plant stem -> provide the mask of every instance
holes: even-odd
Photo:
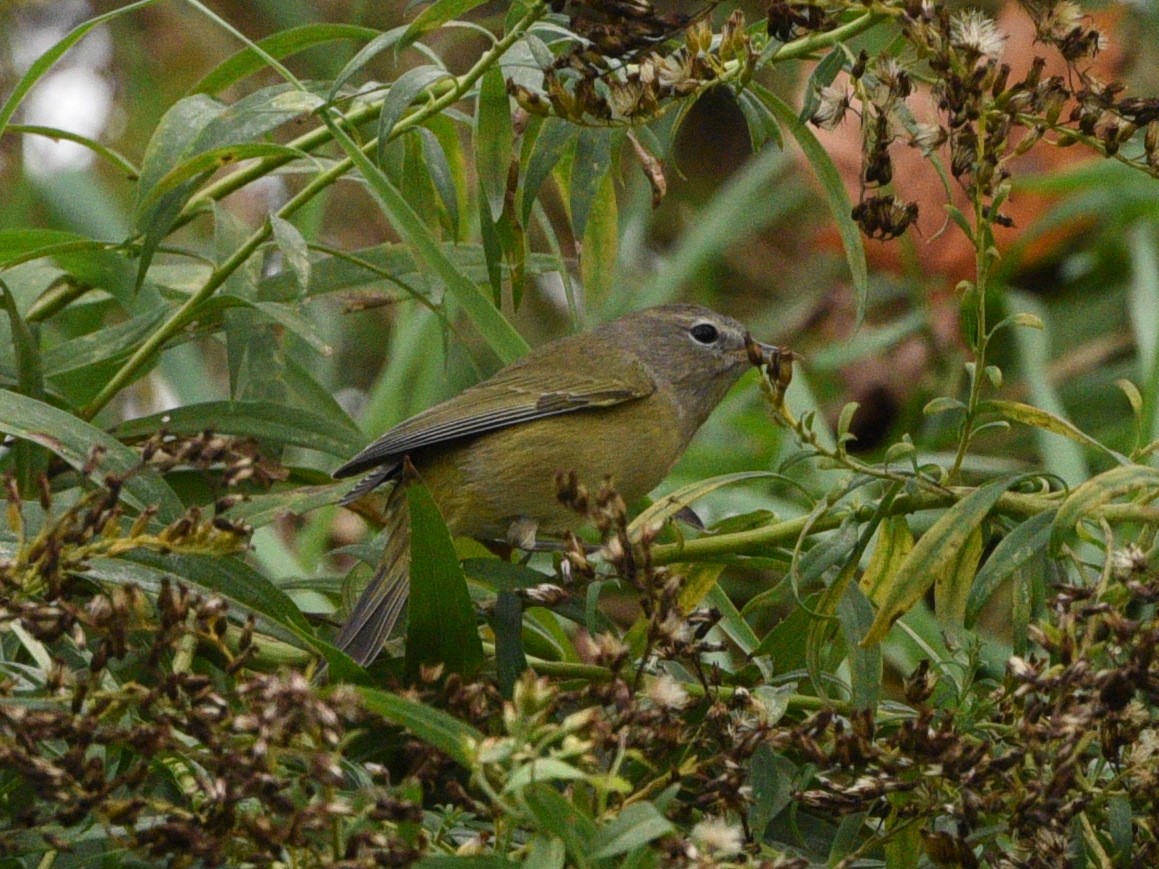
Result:
[[[975,300],[976,334],[969,396],[954,461],[947,475],[947,482],[953,483],[958,477],[973,435],[986,370],[986,353],[990,336],[988,332],[986,320],[986,293],[991,256],[992,236],[990,218],[987,214],[983,191],[975,175],[971,199],[974,210],[975,284],[974,288]],[[984,165],[986,136],[986,117],[984,113],[978,120],[975,170]]]
[[[737,555],[766,555],[769,548],[795,541],[806,528],[811,532],[829,531],[839,527],[852,511],[834,511],[815,519],[803,516],[740,532],[703,537],[678,543],[655,545],[650,552],[655,565],[706,561],[711,562]],[[974,487],[953,487],[944,493],[900,496],[890,506],[888,515],[903,515],[930,509],[945,508],[973,493]],[[1027,518],[1057,507],[1062,494],[1036,495],[1008,492],[1001,496],[995,506],[995,512],[1018,517]],[[1091,514],[1114,522],[1136,522],[1159,525],[1159,507],[1139,504],[1107,504]],[[857,513],[866,511],[865,520],[870,518],[873,509],[866,507]]]

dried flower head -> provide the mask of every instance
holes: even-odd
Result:
[[[725,857],[742,852],[744,845],[744,838],[740,828],[727,822],[724,818],[710,817],[699,822],[691,829],[690,838],[701,850],[715,857]]]
[[[979,10],[969,9],[956,14],[951,18],[950,39],[952,45],[977,59],[984,58],[992,60],[999,60],[1004,48],[1006,36],[997,26],[993,19]]]

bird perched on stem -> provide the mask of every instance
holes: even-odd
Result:
[[[375,659],[405,605],[409,583],[410,521],[405,488],[411,468],[428,488],[452,534],[529,548],[538,533],[557,534],[576,522],[576,514],[558,499],[555,480],[560,472],[590,481],[609,479],[628,503],[643,496],[662,481],[707,417],[749,365],[759,365],[778,348],[756,343],[738,321],[698,305],[676,304],[649,308],[622,316],[591,331],[566,337],[539,347],[486,380],[394,427],[333,473],[336,478],[368,474],[341,502],[351,504],[386,482],[395,483],[383,509],[388,541],[378,566],[337,636],[336,644],[363,665]]]

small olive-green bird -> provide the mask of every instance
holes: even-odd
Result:
[[[378,567],[335,641],[360,664],[375,659],[405,604],[409,584],[410,522],[402,471],[407,459],[430,491],[453,535],[524,543],[538,532],[556,534],[577,523],[578,516],[557,499],[556,475],[574,471],[580,481],[595,485],[609,477],[627,503],[646,495],[662,481],[704,421],[753,360],[751,347],[767,353],[776,349],[753,341],[741,323],[703,307],[676,303],[627,314],[596,329],[545,344],[496,373],[493,377],[395,426],[334,473],[337,479],[370,472],[341,502],[349,505],[387,481],[396,483],[384,506],[389,540]]]

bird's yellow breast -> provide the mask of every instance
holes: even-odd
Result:
[[[558,415],[494,431],[411,457],[453,533],[484,538],[503,538],[514,519],[534,520],[540,530],[551,533],[582,525],[584,520],[557,500],[556,475],[574,471],[582,483],[595,490],[607,476],[628,503],[648,493],[662,481],[686,445],[674,403],[662,393],[619,405]]]

